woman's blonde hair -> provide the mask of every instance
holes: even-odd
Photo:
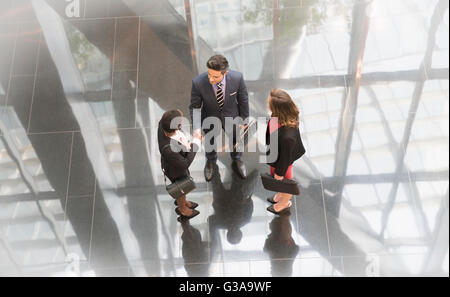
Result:
[[[271,91],[269,105],[272,112],[272,117],[278,118],[278,121],[281,126],[285,126],[289,127],[298,128],[299,126],[299,110],[298,108],[290,96],[284,91],[279,89],[275,89]]]

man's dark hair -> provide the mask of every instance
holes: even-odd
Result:
[[[229,64],[226,58],[222,55],[215,55],[208,60],[207,65],[208,69],[211,69],[216,71],[220,71],[223,73],[225,73],[229,68]]]
[[[182,115],[179,110],[171,110],[166,112],[165,112],[163,116],[162,115],[161,124],[162,128],[165,132],[170,134],[181,128],[181,121],[178,123],[177,128],[171,128],[171,124],[174,119],[178,117],[181,117]]]

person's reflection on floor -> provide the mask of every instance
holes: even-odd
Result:
[[[292,226],[290,222],[290,213],[283,213],[278,217],[274,217],[270,224],[271,233],[267,237],[264,247],[264,252],[270,255],[272,276],[277,277],[285,277],[292,276],[293,268],[293,264],[297,255],[299,252],[299,246],[297,245],[292,237]]]
[[[223,229],[227,230],[227,241],[232,244],[237,244],[241,242],[243,236],[241,228],[250,222],[253,212],[253,203],[252,196],[255,188],[258,175],[258,171],[254,170],[247,178],[246,180],[242,180],[234,171],[230,170],[232,176],[232,180],[230,189],[225,188],[221,180],[219,170],[216,166],[214,170],[214,175],[211,181],[213,196],[213,204],[214,213],[208,220],[211,234],[215,234],[218,229]]]
[[[202,240],[201,233],[195,228],[191,226],[189,220],[183,220],[181,224],[182,226],[183,232],[181,237],[182,241],[182,253],[185,263],[185,268],[188,275],[192,277],[207,277],[209,273],[209,262],[208,243]]]

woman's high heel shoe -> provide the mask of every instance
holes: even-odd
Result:
[[[194,202],[190,201],[191,206],[189,208],[191,209],[195,209],[200,205]],[[178,206],[177,200],[175,200],[174,203],[175,206]]]
[[[290,207],[292,206],[292,202],[289,202],[288,206],[285,208],[277,212],[274,207],[274,205],[269,206],[266,210],[276,215],[279,215],[283,213],[287,213],[290,212]]]
[[[276,201],[274,200],[276,196],[275,194],[275,196],[267,198],[267,201],[270,203],[275,204],[279,202],[280,201]]]
[[[176,214],[180,216],[179,217],[178,220],[180,221],[189,220],[195,217],[200,214],[200,212],[196,210],[192,210],[192,214],[188,216],[183,215],[180,211],[178,207],[175,210]]]

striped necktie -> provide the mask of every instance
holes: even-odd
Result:
[[[220,84],[217,84],[217,89],[218,87],[217,94],[217,101],[220,108],[221,109],[223,108],[224,104],[224,93],[222,87],[223,87],[222,83],[218,83]]]

